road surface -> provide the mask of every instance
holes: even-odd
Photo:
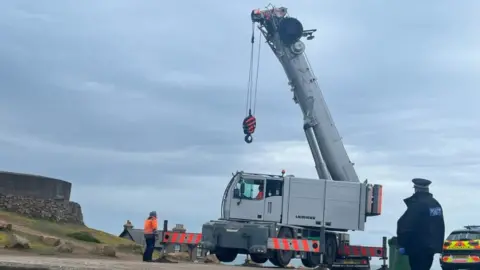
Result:
[[[124,261],[108,259],[72,258],[59,258],[43,256],[14,256],[7,254],[2,254],[0,257],[0,270],[7,269],[90,269],[97,269],[140,270],[218,270],[234,270],[260,269],[257,267],[250,267],[232,266],[197,263],[148,263],[129,261]]]

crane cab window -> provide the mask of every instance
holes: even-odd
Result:
[[[266,192],[265,193],[266,197],[277,196],[282,196],[283,186],[283,181],[274,179],[267,179],[266,190],[265,188]]]
[[[240,180],[235,188],[234,194],[234,198],[242,199],[259,200],[263,200],[264,196],[264,180],[248,179],[244,179],[246,178]]]

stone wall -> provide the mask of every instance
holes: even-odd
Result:
[[[9,194],[19,196],[30,196],[45,199],[62,199],[69,200],[72,186],[69,182],[58,179],[36,175],[0,171],[0,194]]]
[[[83,216],[81,206],[77,203],[65,200],[43,199],[25,196],[9,195],[0,194],[0,210],[4,210],[17,213],[32,218],[49,220],[60,223],[66,223],[83,224]]]

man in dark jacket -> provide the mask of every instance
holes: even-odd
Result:
[[[409,255],[409,262],[411,270],[427,270],[431,268],[433,262],[434,254],[442,252],[445,230],[443,211],[442,207],[429,191],[430,180],[418,178],[413,179],[415,192],[411,197],[404,199],[407,209],[405,213],[400,218],[397,223],[397,231],[398,243],[401,253]]]

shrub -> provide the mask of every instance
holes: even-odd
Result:
[[[85,231],[81,231],[79,232],[68,233],[67,236],[78,240],[87,242],[96,243],[102,243],[90,233]]]

